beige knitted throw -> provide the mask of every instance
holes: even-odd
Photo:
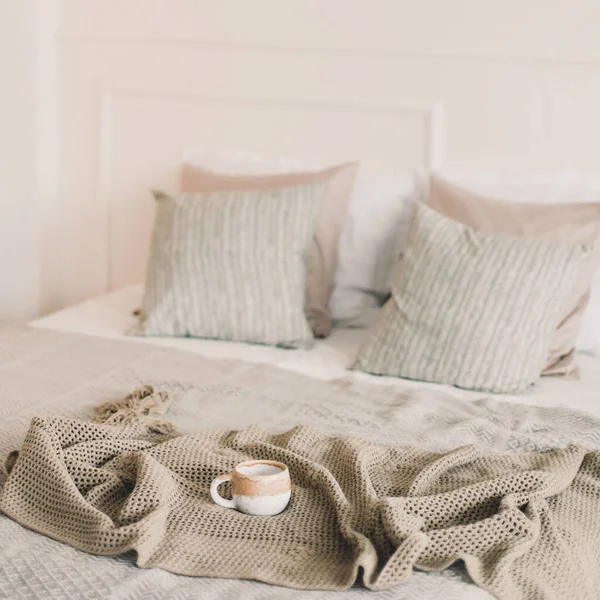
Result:
[[[182,436],[158,430],[147,420],[125,419],[124,423],[113,425],[50,417],[33,418],[18,458],[9,463],[10,475],[0,494],[0,509],[23,525],[92,554],[113,555],[135,549],[139,567],[156,567],[187,575],[252,579],[300,589],[345,590],[358,580],[373,591],[397,585],[411,576],[412,569],[440,570],[461,558],[474,581],[501,599],[592,598],[600,596],[600,452],[587,452],[576,446],[543,453],[512,455],[492,454],[470,445],[440,454],[402,445],[382,445],[357,437],[327,434],[312,426],[299,426],[280,434],[269,434],[254,426],[240,431],[213,430]],[[276,517],[252,517],[214,505],[208,492],[212,479],[247,458],[276,459],[289,465],[293,483],[293,498],[288,510]],[[107,411],[108,418],[122,407]]]

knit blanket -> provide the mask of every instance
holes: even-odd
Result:
[[[304,589],[343,590],[358,580],[364,588],[383,590],[377,598],[481,598],[459,566],[434,573],[462,560],[473,582],[501,599],[590,599],[600,597],[600,421],[565,409],[541,409],[423,387],[371,385],[352,379],[323,382],[263,365],[211,360],[179,351],[73,335],[21,330],[0,339],[0,453],[20,446],[20,454],[8,462],[9,475],[0,491],[0,510],[14,520],[0,516],[0,597],[30,597],[49,597],[190,598],[199,597],[294,598],[308,593],[219,578],[245,578]],[[207,494],[212,478],[248,458],[270,458],[287,463],[294,485],[289,509],[277,517],[252,517],[214,505]],[[109,425],[90,422],[102,401],[121,398],[144,381],[175,394],[170,412],[180,432],[145,419],[129,418]],[[131,549],[140,567],[162,567],[131,574]],[[16,521],[69,547],[17,528]],[[364,597],[355,586],[340,597]],[[127,560],[99,558],[126,552]],[[207,577],[178,578],[166,571]],[[316,598],[330,597],[329,592],[316,592]],[[92,554],[69,552],[70,546]]]
[[[339,590],[351,587],[358,578],[370,589],[379,590],[398,585],[409,577],[414,569],[439,570],[461,558],[474,581],[501,599],[562,597],[593,597],[600,589],[600,453],[573,446],[556,451],[512,456],[493,454],[471,445],[440,454],[402,445],[385,446],[358,437],[329,435],[311,426],[299,426],[280,434],[269,434],[254,426],[241,431],[215,430],[183,436],[159,433],[149,424],[103,425],[57,418],[34,418],[17,459],[10,461],[8,480],[0,496],[0,509],[23,525],[90,553],[110,555],[136,550],[139,567],[158,567],[185,575],[258,580],[293,588]],[[248,459],[270,459],[287,463],[294,483],[292,505],[278,517],[250,516],[214,505],[208,493],[212,479]]]

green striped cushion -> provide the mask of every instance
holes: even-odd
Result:
[[[549,345],[561,316],[561,310],[581,268],[591,255],[592,247],[519,236],[485,234],[474,230],[443,216],[424,205],[418,205],[399,267],[391,297],[381,310],[367,340],[358,355],[354,368],[372,373],[454,385],[473,390],[513,393],[522,391],[537,380],[548,358]]]
[[[257,343],[290,347],[309,347],[314,339],[304,313],[306,262],[325,187],[322,183],[265,190],[212,192],[199,194],[183,194],[173,197],[155,192],[157,212],[140,321],[134,333],[152,336],[186,336]]]

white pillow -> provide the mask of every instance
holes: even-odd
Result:
[[[573,171],[567,171],[551,173],[532,173],[524,175],[514,172],[492,173],[478,173],[454,170],[442,170],[437,173],[446,179],[483,195],[495,198],[518,202],[543,203],[575,203],[600,202],[600,175],[578,173]],[[600,270],[595,275],[591,285],[591,296],[589,305],[585,312],[577,346],[578,351],[594,355],[600,354]]]
[[[330,303],[334,325],[348,327],[368,327],[376,313],[390,294],[396,266],[402,251],[405,235],[410,224],[412,204],[422,192],[423,179],[416,172],[402,171],[369,175],[361,165],[350,202],[348,215],[339,241],[339,260],[334,291]]]

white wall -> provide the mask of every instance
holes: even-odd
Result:
[[[219,0],[199,2],[192,0],[14,0],[1,4],[9,19],[0,18],[0,63],[14,82],[8,95],[3,94],[2,131],[11,131],[0,140],[2,178],[0,279],[7,290],[0,300],[0,316],[25,315],[61,307],[142,277],[152,213],[147,189],[152,186],[175,187],[182,154],[214,146],[243,147],[249,151],[312,157],[322,162],[354,157],[399,167],[430,166],[444,158],[445,166],[490,169],[547,170],[570,169],[598,171],[600,84],[600,3],[596,0],[340,0]],[[37,206],[40,224],[27,217],[31,205]]]
[[[0,123],[0,318],[28,318],[38,313],[39,276],[39,229],[35,207],[35,46],[36,21],[30,17],[35,4],[32,0],[21,0],[17,2],[1,2],[0,7],[0,70],[2,80]]]
[[[0,3],[0,69],[2,88],[0,101],[0,320],[27,320],[56,305],[52,300],[56,276],[58,247],[56,242],[54,223],[60,219],[60,208],[57,204],[58,157],[58,95],[56,34],[58,27],[59,8],[58,0],[6,0]]]

